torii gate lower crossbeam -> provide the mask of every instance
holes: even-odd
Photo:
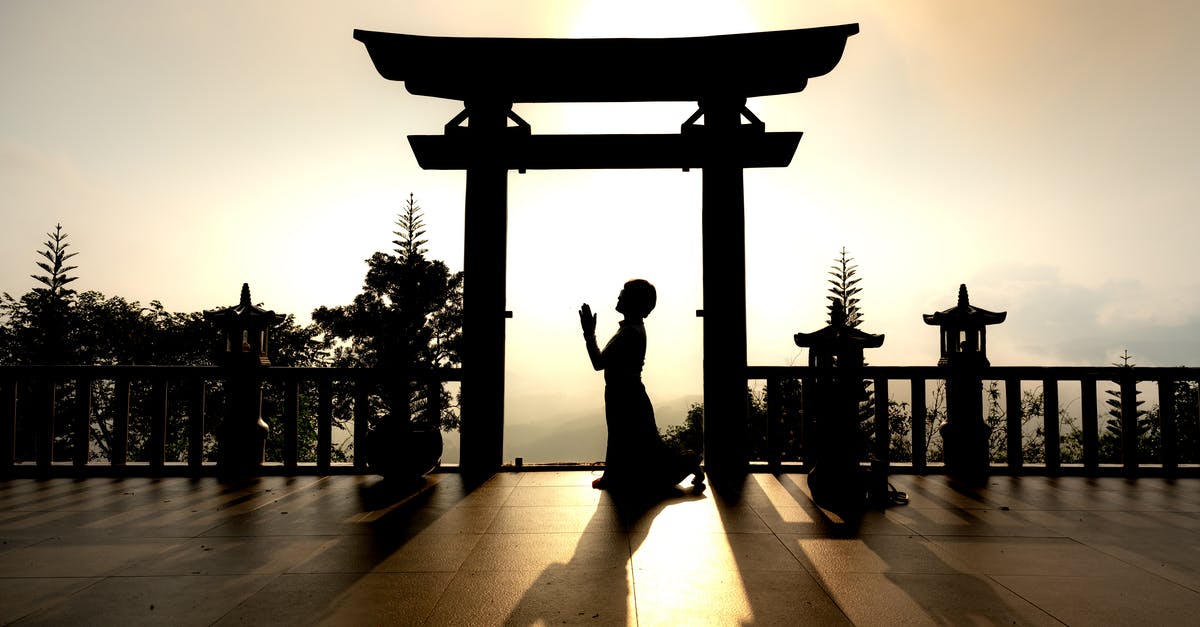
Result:
[[[355,38],[365,43],[377,70],[386,78],[405,81],[410,93],[464,101],[465,110],[445,127],[446,135],[409,137],[419,164],[425,168],[466,170],[461,471],[478,477],[492,474],[502,466],[503,437],[507,215],[507,177],[509,170],[592,168],[698,168],[702,170],[703,351],[705,471],[718,482],[747,470],[746,301],[743,169],[749,167],[784,167],[791,161],[801,133],[769,133],[745,106],[747,97],[800,92],[811,78],[831,71],[840,58],[848,37],[858,32],[857,23],[823,28],[662,40],[609,39],[573,40],[428,37],[355,30]],[[511,111],[514,102],[620,102],[669,100],[698,102],[699,109],[677,135],[531,135],[529,126]]]

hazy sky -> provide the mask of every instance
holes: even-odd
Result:
[[[748,105],[770,130],[806,133],[790,167],[745,172],[750,364],[804,363],[791,335],[825,325],[826,270],[844,245],[860,269],[865,330],[886,334],[885,346],[867,355],[874,364],[934,364],[938,337],[920,315],[954,305],[958,284],[967,282],[974,305],[1008,312],[1008,322],[988,332],[993,364],[1108,364],[1127,348],[1139,365],[1200,365],[1200,186],[1200,37],[1200,3],[1037,0],[976,3],[946,0],[812,2],[607,0],[338,2],[4,1],[0,12],[0,289],[17,295],[33,287],[34,252],[57,221],[63,224],[78,255],[77,287],[188,311],[235,303],[241,283],[249,281],[256,301],[306,321],[313,307],[348,303],[359,290],[370,253],[391,248],[393,221],[410,191],[425,210],[431,254],[461,269],[463,173],[420,171],[406,142],[408,134],[438,134],[460,105],[414,95],[377,75],[353,28],[449,36],[669,37],[860,23],[838,67],[797,94],[754,99]],[[622,281],[639,275],[657,284],[661,303],[649,320],[648,387],[658,404],[700,393],[700,171],[650,170],[510,174],[508,380],[510,422],[599,412],[601,377],[589,370],[575,311],[586,300],[599,312],[602,337],[615,330],[614,301]],[[535,132],[673,132],[695,106],[679,104],[516,106]]]

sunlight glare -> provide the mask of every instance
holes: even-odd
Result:
[[[743,3],[724,0],[701,0],[650,2],[642,0],[593,0],[578,12],[569,36],[575,38],[598,37],[668,37],[697,36],[756,31],[760,26]]]
[[[658,512],[644,538],[635,548],[632,558],[635,581],[651,579],[638,573],[687,573],[685,585],[649,588],[644,592],[639,588],[638,606],[667,611],[676,624],[697,624],[715,619],[710,614],[715,606],[721,608],[721,624],[754,624],[754,610],[740,573],[738,558],[729,542],[729,534],[723,533],[723,525],[712,498],[674,503]],[[661,592],[665,593],[661,599],[656,595]],[[706,612],[703,617],[694,612]]]

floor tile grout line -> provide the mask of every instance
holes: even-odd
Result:
[[[1051,612],[1044,608],[1039,604],[1028,598],[996,579],[992,574],[986,573],[980,573],[980,575],[987,578],[987,580],[999,586],[1028,604],[1032,607],[1037,608],[1037,610],[1053,620],[1063,625],[1070,625]]]

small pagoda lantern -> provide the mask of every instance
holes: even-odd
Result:
[[[840,367],[845,368],[861,368],[864,363],[863,353],[865,348],[877,348],[883,345],[884,335],[868,333],[847,325],[844,304],[839,300],[834,300],[830,308],[830,323],[826,327],[811,333],[796,333],[793,338],[797,346],[810,349],[809,356],[809,366],[824,368]]]
[[[805,388],[805,424],[816,437],[808,439],[812,464],[808,476],[808,484],[815,503],[835,511],[860,509],[866,505],[869,492],[878,487],[864,475],[860,464],[866,452],[858,426],[858,408],[865,395],[863,384],[864,349],[882,347],[885,335],[868,333],[848,325],[843,302],[835,299],[830,308],[830,324],[813,333],[795,333],[794,340],[797,346],[809,349],[809,366],[818,369],[811,381],[813,389]],[[886,488],[886,475],[882,482]]]
[[[959,287],[958,302],[955,307],[923,316],[925,323],[940,327],[940,358],[937,365],[946,369],[946,420],[939,429],[943,439],[946,471],[952,478],[967,484],[982,484],[990,473],[990,455],[989,444],[991,429],[983,419],[982,371],[990,365],[986,355],[986,326],[1002,323],[1006,318],[1006,312],[995,312],[972,306],[969,302],[966,284]]]
[[[228,366],[270,366],[268,351],[269,329],[284,321],[285,316],[253,305],[248,284],[244,283],[241,289],[240,301],[237,306],[203,312],[205,319],[215,323],[221,328],[224,341],[222,347],[218,348],[216,358],[219,365]]]
[[[986,326],[1005,322],[1007,312],[994,312],[970,305],[966,284],[962,284],[959,289],[957,306],[931,314],[924,314],[923,318],[926,324],[940,327],[940,353],[939,366],[968,366],[985,367],[989,365],[986,354]]]
[[[286,316],[252,305],[248,284],[242,284],[239,305],[221,309],[205,311],[205,319],[219,326],[223,336],[216,353],[216,362],[227,369],[228,413],[218,430],[219,462],[227,475],[239,476],[251,473],[262,464],[265,458],[265,442],[270,429],[261,416],[262,398],[262,370],[270,365],[268,354],[269,330],[283,321]]]

